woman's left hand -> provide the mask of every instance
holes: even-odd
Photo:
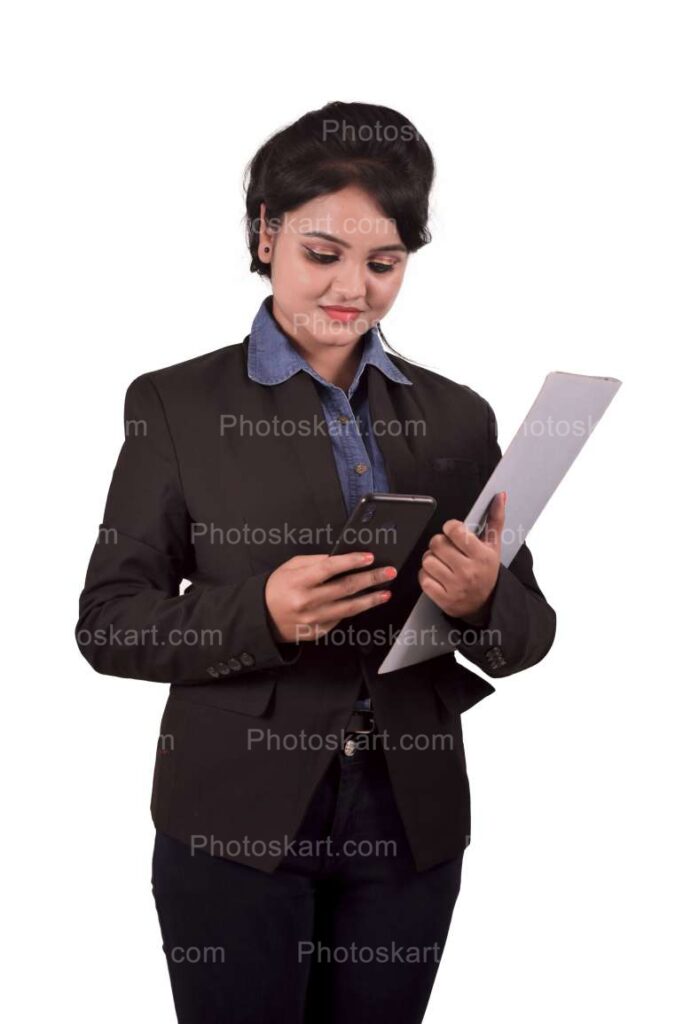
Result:
[[[482,535],[478,537],[459,520],[453,519],[444,522],[443,533],[434,534],[422,558],[422,567],[418,573],[418,580],[423,592],[447,615],[462,618],[477,626],[487,622],[491,596],[497,582],[500,566],[501,533],[504,525],[505,492],[499,492],[493,500]]]

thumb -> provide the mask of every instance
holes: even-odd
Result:
[[[488,512],[484,531],[480,538],[485,543],[499,551],[501,546],[501,534],[503,529],[505,517],[505,508],[507,497],[507,492],[498,492],[495,496]]]

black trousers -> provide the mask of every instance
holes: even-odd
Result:
[[[423,1019],[445,943],[460,886],[463,855],[422,872],[416,872],[391,787],[383,751],[362,735],[353,754],[339,750],[316,792],[280,866],[271,874],[192,847],[157,831],[152,860],[152,886],[179,1024],[375,1024],[382,1019],[398,1024],[416,1024]]]

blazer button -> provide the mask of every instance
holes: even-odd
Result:
[[[240,660],[242,664],[249,667],[255,664],[255,660],[252,655],[248,652],[242,652],[239,656]]]
[[[207,670],[208,674],[214,678],[218,678],[220,674],[217,668],[213,666],[210,666]]]
[[[241,670],[242,664],[236,657],[232,657],[228,659],[228,664],[231,669],[237,671]]]
[[[231,671],[230,667],[223,662],[219,662],[216,667],[221,675],[229,675]]]

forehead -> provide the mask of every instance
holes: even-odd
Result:
[[[400,243],[400,239],[395,222],[384,213],[373,197],[356,187],[350,186],[337,192],[319,196],[284,215],[285,232],[298,235],[314,232],[326,233],[341,239],[353,246],[364,247],[374,244]]]

